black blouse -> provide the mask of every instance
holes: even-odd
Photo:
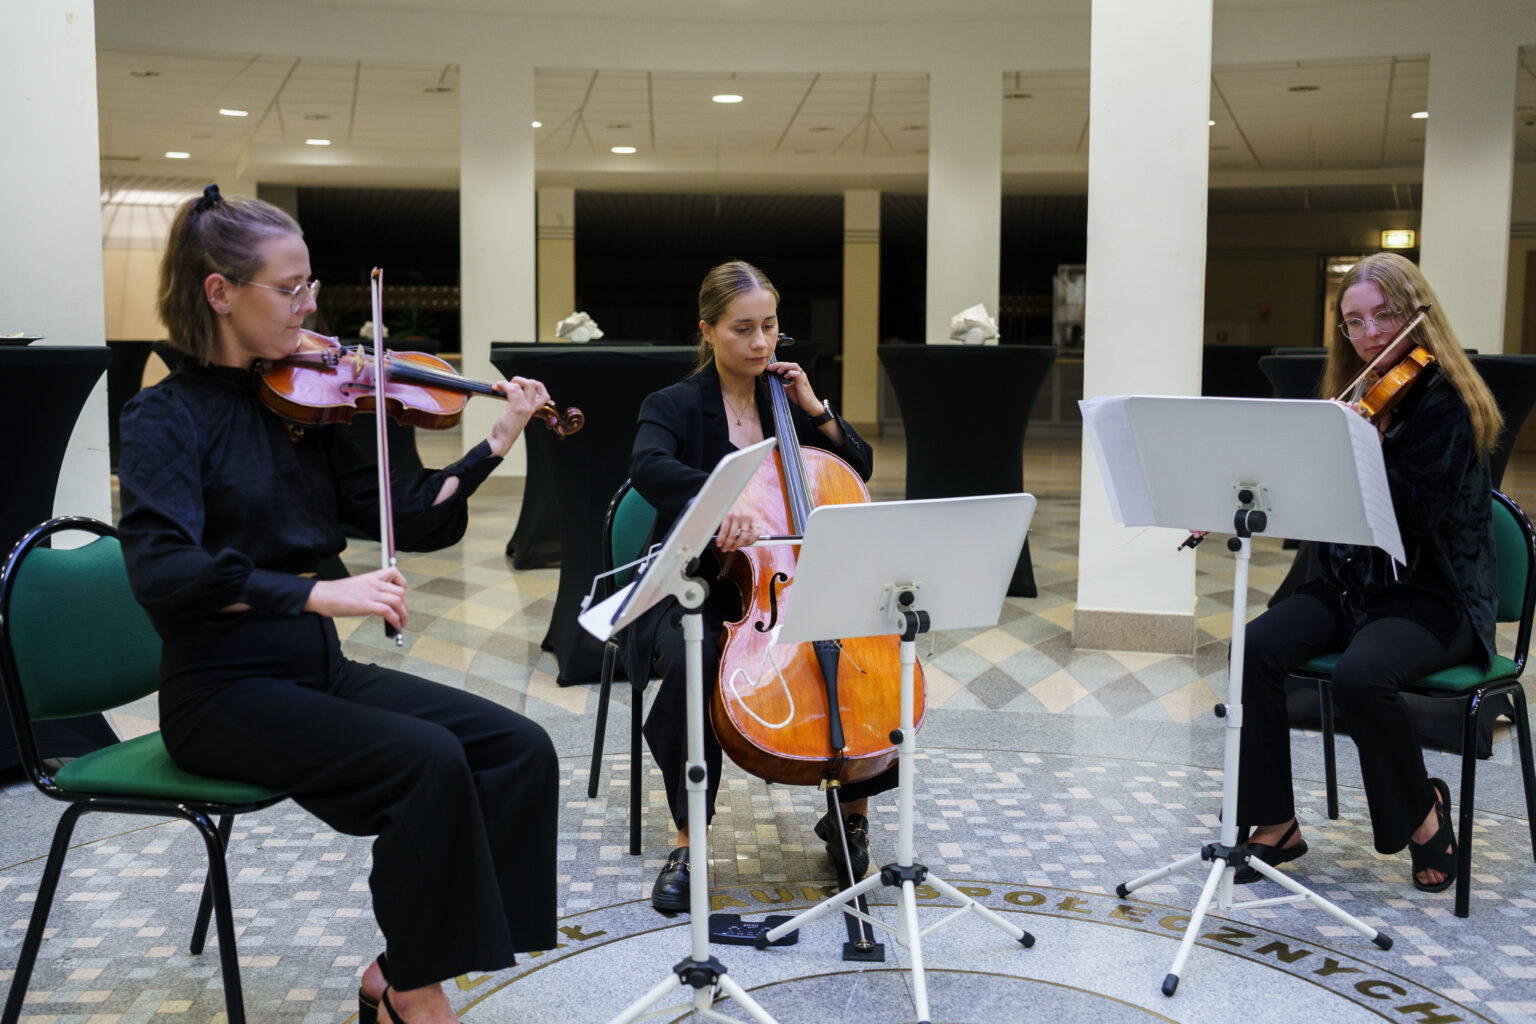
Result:
[[[123,448],[119,468],[122,508],[119,530],[133,591],[166,642],[198,638],[221,609],[242,602],[262,616],[299,616],[316,580],[302,576],[345,549],[344,525],[370,537],[378,538],[377,468],[357,447],[347,429],[333,426],[305,429],[293,438],[284,422],[260,402],[249,370],[189,364],[157,385],[139,393],[126,405],[121,418]],[[433,550],[457,542],[467,526],[467,499],[500,461],[482,441],[461,460],[442,470],[395,473],[390,484],[398,549]],[[455,494],[439,505],[432,504],[448,476],[461,478]]]
[[[1448,645],[1463,620],[1471,623],[1478,659],[1486,666],[1494,655],[1497,594],[1496,563],[1492,532],[1491,477],[1488,459],[1475,449],[1470,413],[1453,384],[1436,368],[1394,413],[1382,445],[1389,488],[1405,550],[1406,564],[1394,564],[1392,557],[1375,547],[1323,543],[1318,552],[1323,576],[1297,589],[1337,603],[1356,628],[1384,617],[1404,617],[1419,623]]]

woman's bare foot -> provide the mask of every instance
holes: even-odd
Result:
[[[369,964],[362,977],[360,984],[361,992],[376,1005],[380,1000],[381,996],[386,987],[386,982],[378,961],[376,960]]]
[[[388,1003],[381,1001],[378,1020],[383,1024],[387,1021],[391,1024],[458,1024],[458,1019],[453,1012],[440,983],[436,983],[414,989],[401,991],[390,987],[386,993]],[[391,1005],[395,1013],[390,1012]]]
[[[1438,791],[1436,791],[1435,801],[1421,824],[1411,836],[1411,841],[1421,846],[1433,840],[1439,829],[1439,819],[1438,814],[1440,807]],[[1447,877],[1443,872],[1428,868],[1416,872],[1415,876],[1422,884],[1432,886],[1442,883]],[[1451,845],[1446,848],[1447,853],[1451,853]]]

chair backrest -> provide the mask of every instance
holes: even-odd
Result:
[[[31,530],[18,544],[0,572],[0,677],[23,755],[31,745],[27,724],[34,720],[77,716],[114,708],[154,692],[158,686],[161,643],[146,614],[131,593],[119,542],[111,525],[83,517],[60,517]],[[43,546],[48,537],[68,530],[82,530],[99,536],[81,547],[62,549]]]
[[[1522,670],[1528,653],[1533,617],[1536,613],[1536,533],[1527,517],[1514,501],[1498,490],[1494,490],[1492,508],[1498,584],[1497,620],[1501,622],[1520,622],[1514,661]]]
[[[609,506],[605,519],[605,540],[604,545],[605,571],[632,561],[642,555],[656,518],[655,508],[635,490],[631,481],[626,480],[617,491]],[[613,576],[614,587],[623,586],[633,576],[633,570],[627,570]]]

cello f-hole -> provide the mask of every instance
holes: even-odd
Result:
[[[754,624],[754,628],[760,632],[766,633],[773,629],[777,621],[778,612],[777,605],[778,584],[788,582],[790,577],[781,571],[774,573],[770,580],[769,586],[770,618],[766,625],[760,621]]]

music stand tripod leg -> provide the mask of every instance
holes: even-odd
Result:
[[[688,764],[685,771],[690,825],[690,917],[691,955],[673,966],[671,973],[609,1024],[628,1024],[641,1018],[679,984],[693,987],[692,1011],[702,1018],[735,1024],[733,1018],[713,1009],[714,995],[717,991],[737,1001],[758,1024],[777,1024],[772,1017],[726,973],[725,965],[710,955],[709,934],[707,776],[704,753],[701,649],[703,586],[690,578],[695,585],[678,596],[686,611],[682,617],[687,685]]]

